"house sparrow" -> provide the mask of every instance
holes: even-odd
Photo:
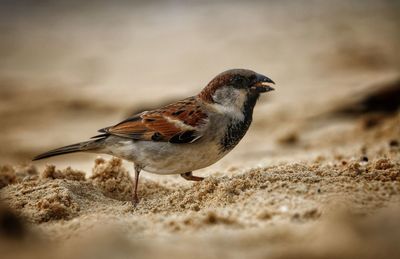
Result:
[[[272,80],[265,76],[250,70],[242,69],[232,69],[218,75],[197,95],[151,111],[145,111],[127,119],[113,126],[100,129],[101,134],[94,137],[90,140],[52,150],[37,156],[32,160],[37,160],[59,155],[76,152],[82,152],[103,153],[119,157],[134,163],[135,177],[133,182],[132,201],[135,206],[139,201],[137,193],[138,188],[139,174],[142,169],[148,172],[158,174],[180,174],[185,180],[200,181],[203,177],[193,176],[192,171],[210,166],[219,160],[232,150],[244,136],[252,121],[253,109],[261,93],[275,90],[268,84],[275,84]]]

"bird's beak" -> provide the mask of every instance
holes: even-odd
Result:
[[[253,88],[256,92],[261,93],[267,92],[275,90],[274,88],[269,85],[271,84],[275,84],[275,82],[269,78],[263,75],[259,74],[258,73],[255,82],[251,87],[252,90]]]

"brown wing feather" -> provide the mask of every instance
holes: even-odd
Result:
[[[195,141],[201,137],[201,129],[207,124],[207,115],[199,104],[197,99],[194,97],[189,98],[153,111],[144,112],[126,120],[114,126],[102,130],[109,134],[140,140],[153,141],[168,141],[176,143],[186,143]]]

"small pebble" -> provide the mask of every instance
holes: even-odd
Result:
[[[398,141],[393,139],[394,140],[390,140],[389,145],[391,147],[398,147],[399,146],[399,142]]]

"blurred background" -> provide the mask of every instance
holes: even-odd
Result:
[[[399,258],[400,150],[400,0],[349,0],[181,1],[100,1],[0,0],[0,249],[5,257],[52,258],[62,255],[66,258],[129,258],[229,258]],[[97,134],[98,129],[115,124],[133,114],[197,94],[215,75],[230,68],[247,68],[266,75],[276,82],[276,90],[262,97],[255,108],[253,124],[243,140],[230,154],[216,164],[194,173],[208,178],[200,183],[185,182],[178,176],[154,176],[143,172],[139,189],[142,200],[138,207],[131,207],[128,171],[132,172],[132,165],[126,162],[123,167],[118,160],[96,160],[93,171],[94,154],[71,154],[31,163],[32,157],[47,150],[85,140]]]
[[[231,68],[248,68],[267,75],[277,82],[277,91],[262,99],[255,112],[255,122],[270,134],[283,129],[275,124],[282,121],[289,121],[298,115],[311,115],[326,109],[333,102],[358,95],[375,83],[392,81],[399,77],[400,51],[400,36],[399,1],[391,0],[313,1],[309,0],[291,1],[115,1],[12,1],[2,0],[0,11],[0,118],[2,127],[0,163],[27,162],[33,155],[54,147],[81,141],[96,134],[97,129],[114,124],[134,112],[196,94],[218,73]],[[253,149],[264,149],[271,136],[264,135],[254,143]],[[72,155],[70,159],[81,159],[81,155]],[[243,141],[251,142],[251,136]]]

